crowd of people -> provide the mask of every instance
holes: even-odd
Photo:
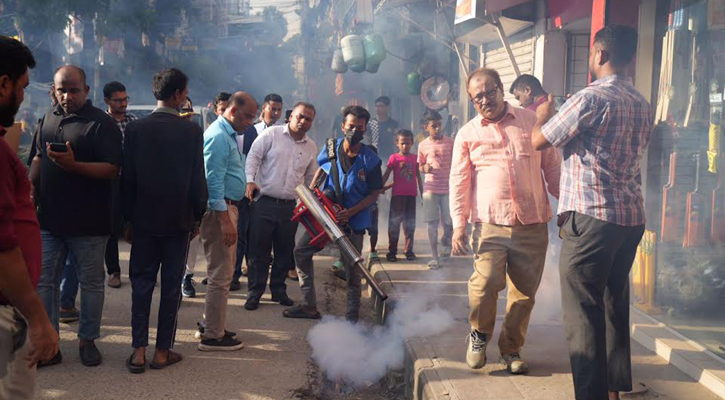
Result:
[[[181,296],[196,297],[193,277],[198,251],[202,250],[207,263],[205,306],[197,334],[199,351],[234,351],[244,347],[239,335],[227,329],[228,292],[241,289],[240,276],[249,278],[245,309],[254,311],[269,285],[272,301],[285,306],[284,318],[320,319],[316,301],[313,256],[322,250],[306,231],[296,240],[297,224],[292,221],[297,185],[316,185],[343,209],[335,217],[349,229],[350,242],[361,253],[366,232],[371,238],[370,257],[376,258],[378,196],[391,189],[386,261],[396,262],[402,224],[406,260],[415,260],[414,237],[419,195],[431,249],[430,269],[443,268],[451,255],[474,254],[474,271],[468,283],[471,333],[467,338],[466,361],[472,369],[486,365],[486,347],[493,333],[499,292],[508,287],[506,314],[498,342],[502,362],[511,374],[527,373],[529,367],[521,353],[544,266],[549,237],[546,223],[554,216],[548,196],[556,197],[562,243],[560,269],[564,318],[577,400],[618,399],[618,392],[631,390],[627,276],[645,226],[639,164],[653,128],[650,107],[625,76],[635,51],[636,30],[612,24],[595,35],[589,65],[594,81],[555,111],[553,99],[534,76],[523,75],[509,88],[522,107],[505,102],[503,82],[495,70],[481,68],[470,73],[466,88],[478,114],[451,138],[444,134],[441,114],[427,109],[421,124],[427,135],[413,154],[414,134],[386,115],[391,101],[385,96],[376,99],[376,119],[361,105],[343,107],[336,137],[317,145],[308,134],[318,113],[313,104],[299,101],[282,120],[283,100],[278,94],[268,94],[261,105],[247,92],[220,93],[212,103],[216,119],[205,129],[190,119],[194,111],[188,96],[189,79],[180,69],[166,69],[153,76],[152,90],[158,104],[150,115],[139,119],[127,111],[129,98],[122,83],[112,81],[103,88],[106,111],[93,106],[83,69],[69,64],[55,71],[50,105],[34,133],[29,172],[3,140],[0,146],[0,398],[32,398],[35,369],[63,362],[58,345],[59,322],[79,321],[79,358],[86,367],[100,365],[103,357],[94,342],[100,335],[105,286],[121,287],[118,237],[131,243],[129,274],[132,290],[132,349],[125,366],[132,373],[164,368],[183,360],[173,349]],[[0,126],[11,127],[35,62],[29,49],[14,39],[0,36]],[[347,284],[346,320],[357,323],[361,304],[361,273],[344,257],[336,263]],[[155,352],[147,363],[151,298],[160,276],[160,297]],[[298,305],[287,295],[287,278],[299,281],[302,297]],[[80,287],[80,311],[75,308],[75,296]]]

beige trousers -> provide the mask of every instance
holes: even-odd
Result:
[[[16,350],[12,350],[16,341],[24,339],[20,335],[26,334],[22,329],[22,323],[18,321],[13,306],[0,306],[0,400],[30,400],[34,398],[34,393],[36,377],[36,366],[29,367],[25,357],[32,351],[32,346],[26,336],[24,345]]]
[[[208,209],[202,220],[200,231],[200,237],[207,262],[207,276],[208,280],[205,298],[205,331],[203,335],[203,339],[219,339],[224,336],[226,327],[226,311],[230,286],[233,276],[236,253],[236,240],[233,246],[224,246],[219,213]],[[229,216],[236,232],[238,220],[238,210],[236,206],[228,205]]]
[[[518,353],[523,346],[531,314],[535,301],[535,295],[542,277],[548,243],[547,224],[540,224],[512,226],[502,226],[483,223],[474,224],[471,240],[474,256],[474,272],[469,280],[468,287],[470,312],[469,319],[472,328],[484,334],[490,338],[494,330],[497,307],[498,293],[508,286],[507,303],[507,310],[498,344],[502,354]]]

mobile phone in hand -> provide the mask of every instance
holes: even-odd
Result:
[[[55,152],[67,152],[67,147],[65,143],[50,143],[50,150],[54,151]]]

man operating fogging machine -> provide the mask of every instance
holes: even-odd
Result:
[[[344,208],[334,216],[339,223],[348,225],[350,229],[348,237],[355,249],[361,252],[365,230],[372,225],[371,207],[376,201],[383,184],[382,180],[381,161],[374,151],[361,142],[364,136],[370,117],[369,111],[360,106],[350,106],[343,109],[343,121],[341,127],[345,137],[329,143],[334,151],[328,152],[328,145],[323,149],[317,160],[320,166],[313,181],[318,183],[324,179],[323,190],[326,196]],[[310,243],[311,235],[306,231],[300,239],[294,252],[296,264],[298,269],[300,286],[303,297],[302,303],[283,312],[284,317],[316,319],[320,318],[320,314],[317,310],[314,283],[313,255],[323,248]],[[350,258],[343,256],[348,287],[346,319],[354,323],[358,321],[361,296],[361,271]]]

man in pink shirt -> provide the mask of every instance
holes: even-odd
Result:
[[[466,87],[479,115],[462,127],[455,138],[450,178],[450,206],[454,230],[453,239],[453,254],[465,254],[466,224],[469,219],[473,226],[471,242],[474,254],[474,272],[468,283],[470,312],[469,321],[473,330],[468,338],[467,363],[473,369],[482,368],[486,362],[486,345],[494,330],[498,293],[508,285],[507,310],[498,344],[501,354],[501,361],[511,374],[527,373],[528,365],[518,354],[523,345],[534,300],[542,275],[548,242],[547,222],[553,217],[546,190],[558,199],[561,157],[556,150],[535,151],[531,144],[531,133],[536,121],[536,114],[528,110],[511,106],[504,99],[503,86],[498,73],[494,70],[481,68],[471,73]]]

